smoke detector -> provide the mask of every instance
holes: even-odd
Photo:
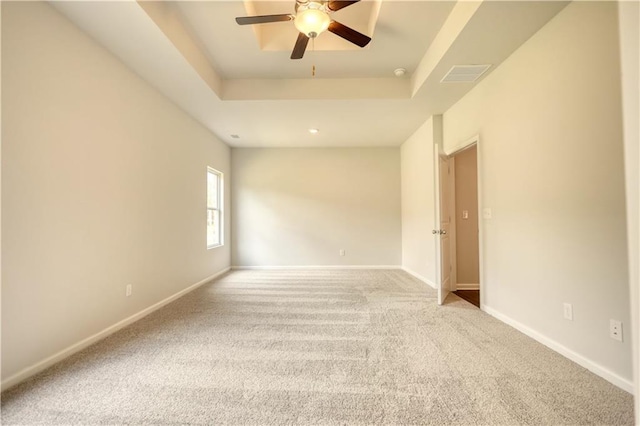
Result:
[[[406,73],[406,69],[402,68],[398,68],[394,70],[394,75],[397,77],[401,77],[405,75]]]

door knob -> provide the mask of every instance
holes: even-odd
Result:
[[[432,230],[432,234],[437,234],[440,232],[437,230]]]
[[[440,233],[442,235],[446,235],[447,233],[447,231],[445,230],[441,230]]]

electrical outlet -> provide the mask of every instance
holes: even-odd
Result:
[[[126,285],[126,297],[127,297],[131,296],[132,292],[132,286],[133,285],[130,284]]]
[[[623,322],[612,319],[610,319],[610,337],[615,340],[622,342],[623,340],[622,327],[622,323]]]
[[[339,252],[340,256],[345,256],[345,251],[344,249],[340,249]]]
[[[573,320],[572,304],[568,303],[564,303],[563,305],[564,311],[564,318],[571,321]]]

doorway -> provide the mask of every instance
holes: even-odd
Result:
[[[478,164],[477,145],[473,144],[467,148],[452,155],[454,175],[454,209],[455,213],[453,223],[455,239],[452,249],[451,256],[454,260],[454,281],[452,287],[453,293],[472,304],[480,308],[481,293],[480,284],[479,218],[478,187]]]

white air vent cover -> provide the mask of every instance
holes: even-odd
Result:
[[[475,81],[488,70],[492,66],[489,64],[487,65],[457,65],[453,66],[449,72],[444,76],[441,82],[473,82]]]

